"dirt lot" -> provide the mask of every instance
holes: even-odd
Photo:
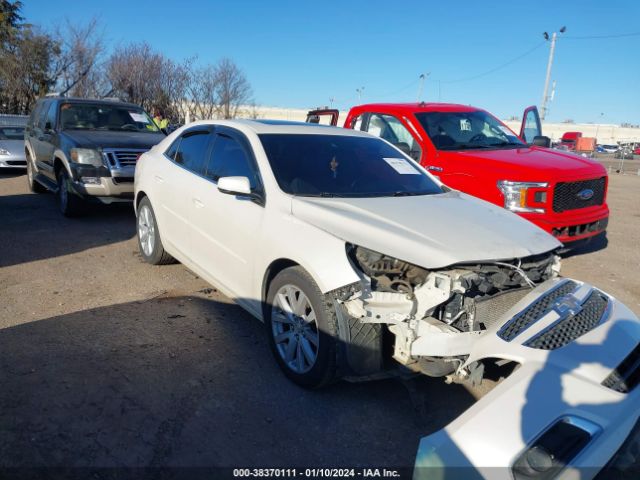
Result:
[[[0,467],[23,466],[175,466],[380,466],[411,467],[419,438],[445,425],[473,403],[473,396],[462,387],[424,378],[409,383],[390,380],[359,384],[339,384],[318,392],[309,392],[290,384],[279,371],[266,344],[262,325],[180,265],[153,267],[143,263],[137,252],[133,211],[127,206],[97,208],[91,215],[80,219],[65,219],[57,212],[53,196],[28,194],[24,175],[0,173]],[[563,274],[592,282],[615,295],[640,314],[640,177],[613,175],[610,184],[611,219],[608,240],[591,246],[565,260]]]

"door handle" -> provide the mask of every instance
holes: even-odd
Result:
[[[162,177],[158,175],[155,175],[154,177],[157,183],[162,183],[164,181]]]
[[[435,166],[429,165],[431,166],[426,166],[426,169],[430,171],[437,172],[442,172],[443,170],[443,168],[441,167]]]
[[[196,198],[191,199],[196,207],[197,208],[202,208],[204,207],[204,203],[200,200]]]

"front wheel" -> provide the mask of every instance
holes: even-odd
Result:
[[[35,180],[35,171],[31,157],[27,152],[26,156],[27,170],[27,179],[29,188],[31,192],[36,193],[43,193],[46,191],[45,187]]]
[[[287,377],[303,387],[316,388],[327,384],[337,378],[337,353],[338,331],[335,313],[314,281],[306,271],[300,267],[292,267],[284,270],[277,275],[270,284],[267,299],[267,314],[265,321],[270,345],[277,362]]]
[[[137,209],[137,233],[139,249],[142,257],[146,262],[155,265],[169,264],[174,262],[173,257],[165,251],[159,234],[157,222],[154,212],[148,197],[144,197],[141,201]]]
[[[58,198],[59,208],[62,214],[67,217],[73,217],[78,216],[85,212],[86,204],[83,198],[73,191],[69,175],[63,166],[58,173],[57,177],[58,191]]]

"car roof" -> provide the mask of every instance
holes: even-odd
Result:
[[[186,127],[201,125],[217,125],[226,126],[242,130],[249,130],[256,134],[316,134],[346,136],[371,137],[367,133],[345,128],[314,124],[303,122],[263,119],[256,120],[240,119],[232,120],[204,120],[191,123]]]
[[[356,111],[373,112],[377,110],[380,111],[392,111],[402,113],[415,113],[435,111],[464,112],[469,112],[481,110],[481,109],[468,105],[450,103],[424,102],[415,102],[411,103],[375,103],[359,105],[352,108],[352,111]]]

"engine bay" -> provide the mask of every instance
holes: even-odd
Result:
[[[559,257],[552,252],[518,259],[459,264],[433,271],[359,246],[349,245],[347,249],[348,257],[361,276],[361,290],[342,303],[348,314],[365,322],[386,324],[389,331],[395,336],[394,359],[404,365],[425,365],[425,359],[431,366],[434,361],[461,364],[475,338],[492,325],[508,310],[539,284],[558,276],[560,268]],[[438,372],[450,370],[438,368]]]

